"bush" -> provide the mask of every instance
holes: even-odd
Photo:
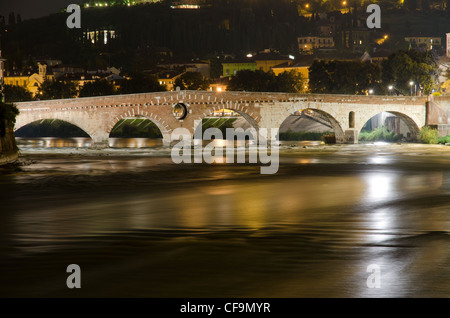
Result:
[[[327,144],[334,144],[336,143],[336,139],[335,134],[331,133],[330,134],[326,134],[322,136],[322,140]]]
[[[420,130],[419,139],[420,141],[427,144],[437,144],[439,139],[437,130],[427,126],[425,126]]]
[[[450,135],[447,135],[447,136],[439,138],[438,140],[438,144],[443,144],[450,143]]]
[[[365,141],[370,142],[379,141],[394,142],[398,141],[402,139],[402,135],[396,134],[393,131],[389,132],[386,127],[382,126],[377,128],[372,131],[362,131],[359,135],[359,141]]]
[[[14,126],[14,125],[16,121],[16,117],[19,113],[19,111],[15,105],[14,104],[10,104],[0,103],[0,137],[4,137],[6,133],[7,126]]]

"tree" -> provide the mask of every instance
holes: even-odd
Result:
[[[437,88],[438,72],[439,69],[434,57],[430,51],[421,52],[417,50],[399,50],[391,55],[383,63],[383,71],[382,75],[384,86],[392,85],[400,92],[405,95],[410,95],[410,83],[411,81],[418,85],[422,88],[425,94],[430,94],[433,88]]]
[[[207,90],[209,87],[209,82],[201,73],[197,72],[187,72],[178,77],[175,81],[175,86],[181,87],[180,88],[180,89],[185,90]]]
[[[273,86],[272,91],[278,92],[295,93],[299,93],[304,91],[304,80],[301,74],[297,72],[293,71],[289,72],[285,71],[274,78]]]
[[[41,86],[38,91],[37,97],[40,99],[58,99],[73,98],[77,96],[78,92],[78,86],[76,82],[70,81],[64,81],[48,80],[47,78]]]
[[[271,83],[274,77],[273,73],[267,73],[263,71],[259,70],[254,71],[248,70],[241,70],[236,73],[231,79],[227,89],[230,91],[248,91],[259,92],[270,91],[271,87]]]
[[[30,92],[25,88],[20,86],[6,85],[5,84],[3,93],[4,93],[6,103],[7,102],[16,102],[29,101],[33,100],[33,97],[31,92]]]
[[[148,75],[141,73],[135,73],[131,78],[123,81],[120,88],[119,92],[123,94],[144,93],[149,92],[166,91],[165,86],[160,85],[156,77],[152,75]]]
[[[277,76],[272,72],[266,72],[259,70],[254,71],[246,70],[237,71],[237,74],[233,76],[229,84],[228,89],[230,91],[242,91],[265,92],[282,92],[297,93],[302,91],[304,83],[302,76],[298,73],[292,71],[290,72],[283,72]]]
[[[100,79],[102,80],[97,80],[93,82],[89,82],[85,83],[80,91],[79,96],[80,97],[104,96],[108,95],[112,95],[116,94],[116,91],[114,86],[112,83],[105,79]]]
[[[381,79],[381,70],[378,64],[359,61],[343,61],[337,60],[327,61],[315,60],[309,70],[309,88],[312,93],[353,94],[365,94],[367,90],[380,85]]]
[[[12,126],[14,125],[16,121],[16,117],[19,113],[19,111],[15,105],[0,102],[0,137],[4,137],[6,133],[6,129],[8,125]]]
[[[327,69],[327,62],[322,60],[315,60],[309,69],[309,88],[312,93],[327,93],[331,92],[332,88],[332,80],[330,75]]]

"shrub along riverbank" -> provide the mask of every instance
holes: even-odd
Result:
[[[382,126],[370,131],[361,131],[359,135],[359,141],[366,142],[384,141],[389,142],[395,142],[400,141],[403,137],[402,135],[396,134],[393,131],[389,132],[386,127]]]
[[[16,117],[19,113],[18,109],[14,105],[8,104],[0,103],[0,165],[6,164],[12,162],[16,160],[18,156],[18,149],[15,140],[13,129],[15,123]]]

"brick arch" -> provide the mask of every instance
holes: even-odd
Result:
[[[89,138],[94,139],[94,137],[95,133],[92,131],[81,122],[74,121],[72,120],[68,120],[65,118],[59,118],[58,116],[54,116],[54,114],[53,114],[49,116],[39,116],[39,118],[34,118],[18,120],[15,124],[14,128],[14,132],[20,129],[21,128],[26,126],[35,122],[38,122],[44,120],[60,120],[75,126],[77,127],[86,133],[89,137]]]
[[[193,123],[193,128],[192,128],[194,139],[195,137],[195,133],[197,130],[198,124],[206,117],[212,115],[216,111],[223,109],[231,110],[237,113],[243,117],[250,125],[252,129],[258,131],[259,127],[259,123],[260,117],[254,116],[255,114],[260,115],[252,106],[251,108],[242,106],[238,104],[216,104],[216,105],[209,107],[203,112],[196,111],[190,115]]]
[[[361,131],[364,126],[367,122],[369,120],[375,116],[382,113],[382,112],[386,112],[394,115],[398,117],[403,120],[409,129],[411,133],[411,135],[414,140],[418,140],[421,127],[419,125],[413,118],[401,112],[397,111],[393,111],[385,110],[375,113],[373,113],[362,118],[356,127],[359,133]]]
[[[163,137],[163,143],[170,143],[171,139],[170,135],[173,130],[169,125],[164,119],[155,114],[134,113],[134,116],[130,116],[128,112],[124,112],[123,114],[115,117],[107,123],[106,133],[109,135],[114,127],[120,120],[125,119],[132,119],[143,118],[151,120],[159,129]]]
[[[310,110],[319,114],[325,117],[330,123],[333,129],[336,139],[336,143],[344,143],[345,141],[345,134],[340,123],[339,122],[334,116],[327,112],[326,111],[315,108],[311,108],[307,107],[309,108],[301,108],[294,110],[292,110],[285,115],[283,120],[281,122],[278,127],[280,127],[285,120],[291,115],[294,115],[296,112],[304,110]]]
[[[206,116],[211,115],[216,111],[223,109],[231,110],[237,113],[243,117],[253,128],[258,129],[259,127],[259,123],[260,117],[256,116],[255,115],[256,111],[252,112],[251,113],[251,109],[246,109],[245,111],[238,106],[234,105],[221,104],[210,108],[207,110],[207,114],[205,113],[198,116],[195,120],[201,120],[206,117]]]

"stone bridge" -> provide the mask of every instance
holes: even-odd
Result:
[[[148,118],[160,128],[165,143],[171,142],[171,132],[178,127],[186,128],[193,134],[196,122],[218,110],[229,109],[241,114],[254,128],[279,128],[284,120],[290,115],[297,113],[299,110],[310,109],[328,119],[335,132],[337,143],[356,143],[361,129],[370,118],[382,112],[389,112],[402,118],[409,128],[413,137],[417,135],[421,127],[428,124],[430,102],[428,97],[386,96],[298,94],[276,93],[224,92],[190,91],[174,91],[124,95],[26,102],[17,103],[20,113],[17,119],[15,130],[35,121],[46,119],[57,119],[66,121],[83,129],[95,143],[106,143],[112,129],[119,120],[129,118]],[[180,103],[185,112],[181,119],[174,116],[173,110]]]

